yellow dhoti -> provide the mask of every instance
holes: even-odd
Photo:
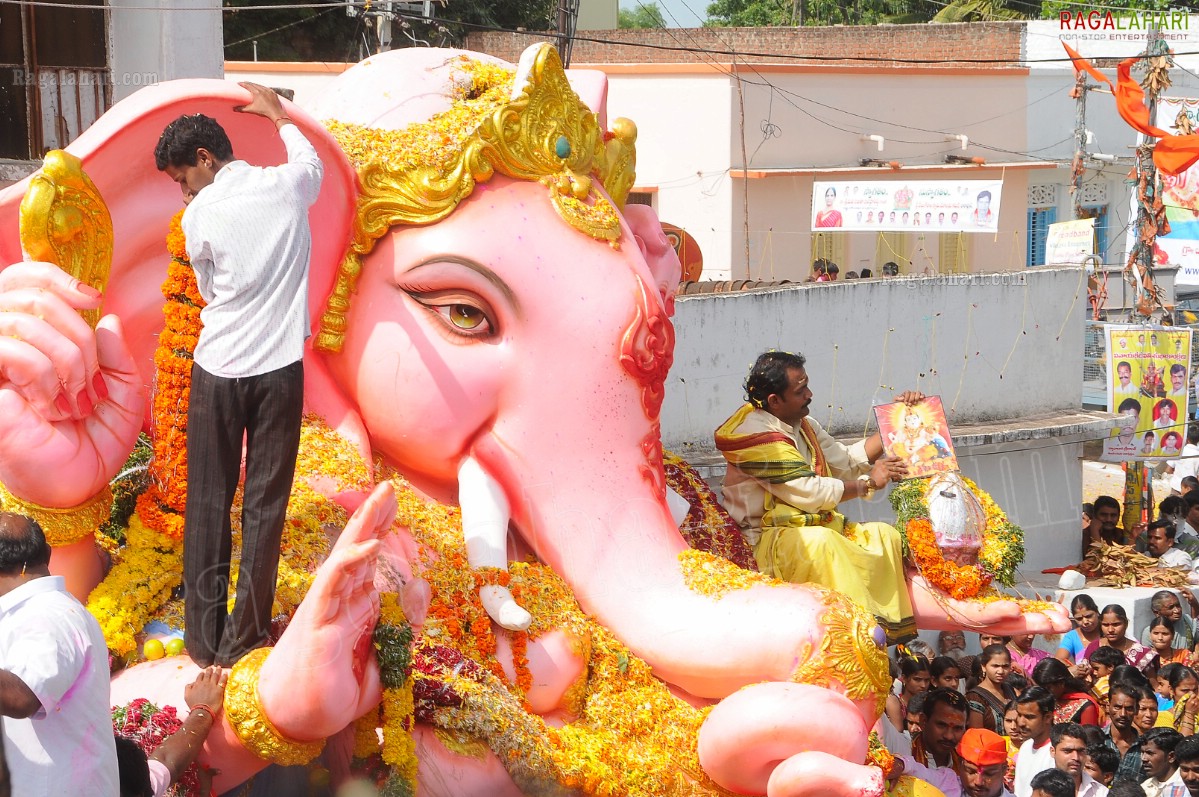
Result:
[[[874,522],[862,524],[845,523],[852,531],[852,539],[827,526],[765,527],[754,551],[760,571],[776,578],[794,583],[810,583],[843,593],[876,616],[890,640],[900,641],[916,633],[911,603],[903,578],[902,542],[898,531],[889,524]]]

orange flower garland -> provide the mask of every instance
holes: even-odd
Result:
[[[174,539],[182,539],[187,490],[187,470],[186,443],[188,403],[190,398],[190,378],[194,352],[202,326],[200,311],[204,306],[186,251],[185,239],[181,227],[182,211],[172,218],[167,238],[167,248],[171,255],[167,276],[161,289],[166,301],[163,309],[165,322],[154,357],[156,370],[151,431],[154,453],[150,468],[150,487],[137,499],[137,513],[148,527]]]
[[[978,567],[958,565],[945,559],[940,551],[931,522],[926,517],[909,520],[906,527],[908,545],[913,559],[927,581],[955,599],[964,600],[975,597],[990,580]]]

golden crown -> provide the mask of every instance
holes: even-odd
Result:
[[[497,171],[514,179],[538,181],[547,186],[552,204],[562,219],[581,232],[617,247],[621,232],[618,208],[623,206],[635,178],[635,125],[627,119],[614,120],[612,133],[603,133],[597,115],[572,90],[556,50],[544,43],[527,50],[517,71],[461,56],[457,67],[465,77],[450,109],[397,132],[331,122],[329,128],[358,172],[360,189],[351,245],[341,264],[320,325],[315,348],[339,352],[344,342],[347,310],[363,263],[361,259],[394,224],[426,225],[440,221],[473,192],[476,183],[488,181]],[[527,74],[519,94],[512,89]],[[596,180],[608,196],[597,190]]]

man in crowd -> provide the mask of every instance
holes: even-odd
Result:
[[[1184,737],[1176,729],[1165,727],[1155,727],[1147,731],[1141,739],[1142,761],[1142,773],[1146,778],[1141,784],[1148,797],[1188,797],[1188,789],[1179,771],[1175,751]]]
[[[1199,424],[1192,424],[1186,430],[1186,442],[1180,453],[1180,458],[1169,463],[1171,476],[1170,484],[1173,495],[1182,495],[1182,480],[1187,477],[1194,477],[1199,471]]]
[[[65,589],[63,577],[48,573],[51,550],[38,523],[24,516],[0,511],[0,713],[3,717],[3,741],[14,795],[88,795],[116,797],[119,787],[115,746],[112,732],[107,646],[96,619]]]
[[[1172,590],[1159,590],[1152,595],[1150,604],[1153,615],[1169,620],[1174,626],[1173,648],[1190,650],[1196,647],[1196,621],[1194,617],[1184,615],[1179,597]],[[1180,590],[1192,605],[1192,612],[1196,609],[1193,593],[1189,590]],[[1142,643],[1149,646],[1149,623],[1141,632]]]
[[[1192,557],[1175,546],[1175,540],[1177,532],[1175,524],[1165,518],[1151,522],[1147,530],[1146,545],[1147,553],[1157,559],[1159,567],[1183,568],[1189,571],[1192,567]]]
[[[929,767],[919,764],[909,757],[897,758],[896,770],[891,775],[896,780],[900,774],[912,775],[933,785],[948,797],[1013,797],[1004,787],[1004,779],[1007,769],[1007,757],[1006,744],[1001,736],[982,728],[964,730],[951,758],[953,765]],[[939,697],[936,703],[939,707],[948,705]],[[952,690],[936,689],[935,692]]]
[[[1054,698],[1048,690],[1039,686],[1033,686],[1024,691],[1016,700],[1017,723],[1026,738],[1017,755],[1013,790],[1016,797],[1032,797],[1033,789],[1032,781],[1036,774],[1055,767],[1054,756],[1050,738],[1053,724]]]
[[[1030,790],[1031,797],[1074,797],[1074,784],[1069,775],[1056,769],[1049,769],[1040,772],[1034,776],[1030,785]]]
[[[1121,755],[1120,765],[1116,775],[1117,779],[1126,778],[1142,780],[1141,773],[1142,757],[1139,733],[1134,724],[1138,703],[1140,697],[1138,687],[1123,683],[1118,683],[1110,688],[1108,700],[1108,715],[1110,722],[1105,743]]]
[[[1099,495],[1094,502],[1095,515],[1099,523],[1100,540],[1109,544],[1125,544],[1125,531],[1118,526],[1121,511],[1119,502],[1113,497],[1105,495]]]
[[[1174,751],[1180,777],[1188,790],[1190,797],[1199,797],[1199,737],[1191,736],[1183,739],[1177,746]]]
[[[1050,742],[1053,752],[1055,767],[1073,778],[1075,797],[1106,797],[1108,790],[1085,771],[1086,753],[1086,740],[1082,725],[1072,722],[1053,725],[1050,736]]]
[[[237,110],[266,118],[289,152],[287,164],[258,168],[235,158],[230,140],[216,120],[203,115],[181,116],[165,128],[154,151],[156,165],[192,197],[181,221],[200,296],[207,302],[201,314],[203,326],[194,354],[187,430],[188,482],[183,549],[185,638],[189,654],[198,665],[230,667],[244,654],[265,643],[269,630],[282,534],[298,448],[303,406],[303,352],[309,329],[307,287],[311,245],[308,209],[318,198],[324,169],[314,148],[286,115],[274,90],[243,82],[251,101]],[[247,441],[240,569],[233,612],[227,612],[231,530],[230,509],[241,471],[243,438]]]
[[[884,523],[850,524],[837,506],[855,498],[869,499],[890,482],[904,478],[907,466],[897,457],[885,457],[879,433],[848,447],[837,441],[809,416],[809,407],[813,397],[803,355],[774,351],[759,355],[745,383],[747,402],[715,431],[715,443],[729,463],[723,482],[724,504],[752,548],[761,572],[788,582],[817,584],[844,594],[875,615],[891,641],[901,641],[915,632],[912,606],[903,573],[902,544],[898,531]],[[910,391],[897,400],[917,403],[924,395]],[[853,529],[852,539],[844,532]]]

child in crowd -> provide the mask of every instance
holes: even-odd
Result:
[[[1165,712],[1173,707],[1174,701],[1171,687],[1169,682],[1171,675],[1185,665],[1171,661],[1160,668],[1155,683],[1155,690],[1158,700],[1159,711]]]
[[[930,672],[932,688],[944,687],[958,692],[962,676],[961,667],[955,659],[947,656],[939,656],[930,661]]]
[[[1159,657],[1159,668],[1172,663],[1190,664],[1191,655],[1190,650],[1185,648],[1174,648],[1172,644],[1175,637],[1175,624],[1171,619],[1158,615],[1152,619],[1149,628],[1149,636],[1150,644]]]
[[[1029,680],[1025,674],[1017,672],[1013,669],[1005,678],[1005,685],[1012,690],[1015,696],[1020,696],[1029,687]]]
[[[1007,704],[1004,711],[1003,722],[1004,731],[1003,736],[1007,750],[1007,762],[1008,768],[1004,778],[1005,786],[1010,792],[1014,785],[1015,766],[1018,750],[1027,737],[1019,723],[1016,704],[1014,700]]]
[[[1199,675],[1189,667],[1181,665],[1171,665],[1164,669],[1159,678],[1159,683],[1164,677],[1166,682],[1163,690],[1171,702],[1171,708],[1160,712],[1156,725],[1174,728],[1189,736],[1194,730],[1195,716],[1199,703],[1193,699],[1199,688]]]
[[[915,739],[922,731],[923,724],[925,720],[925,713],[923,708],[928,691],[916,694],[912,697],[909,703],[906,721],[906,731],[910,739]]]
[[[927,658],[918,654],[912,654],[908,648],[901,645],[897,647],[899,674],[901,688],[899,694],[892,693],[887,697],[885,712],[894,727],[901,732],[905,730],[909,703],[914,695],[928,691],[931,683],[930,665]]]
[[[1087,746],[1084,764],[1084,769],[1091,777],[1105,787],[1109,787],[1113,781],[1120,762],[1120,754],[1101,742]]]

